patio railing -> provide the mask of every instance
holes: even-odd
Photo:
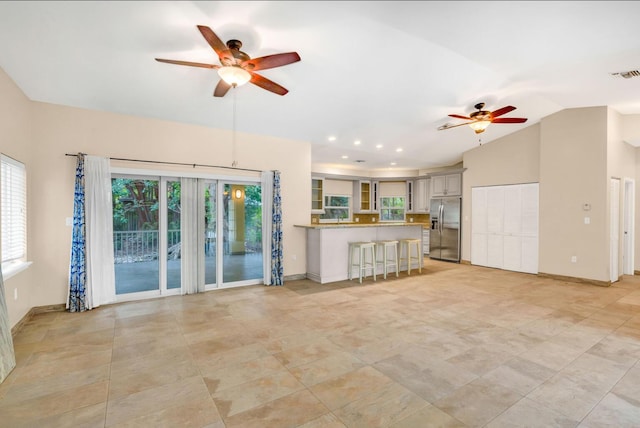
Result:
[[[117,231],[113,232],[114,248],[114,258],[116,264],[141,262],[157,260],[159,252],[158,239],[159,232],[155,230],[149,231]],[[173,260],[180,258],[180,230],[168,230],[168,258]],[[251,253],[262,252],[262,247],[261,242],[245,242],[245,249],[247,253]],[[205,240],[205,253],[209,255],[213,254],[215,243],[215,234],[212,238],[208,236]]]
[[[114,255],[115,263],[130,263],[156,260],[158,257],[158,230],[154,231],[117,231],[113,232],[114,246]],[[168,239],[169,253],[172,253],[171,249],[180,244],[180,230],[168,230]]]

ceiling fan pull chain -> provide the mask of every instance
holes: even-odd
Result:
[[[237,91],[233,90],[233,108],[232,131],[232,166],[235,167],[237,166],[236,153],[236,109]],[[233,88],[235,90],[235,84]]]

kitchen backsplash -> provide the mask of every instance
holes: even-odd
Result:
[[[379,222],[379,213],[359,213],[353,215],[353,219],[352,222],[362,224],[370,224]],[[406,222],[423,223],[430,223],[430,218],[429,214],[421,213],[406,213]],[[319,224],[319,214],[311,214],[311,224]]]

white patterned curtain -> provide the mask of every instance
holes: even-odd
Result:
[[[92,309],[103,304],[112,303],[116,301],[114,264],[112,195],[110,163],[108,158],[93,156],[88,155],[86,159],[85,179],[86,191],[87,255],[88,301],[87,309]]]
[[[263,221],[264,229],[263,233],[264,277],[264,285],[283,285],[284,281],[283,276],[283,258],[282,235],[282,218],[280,188],[280,175],[279,171],[267,171],[262,173],[262,187]]]
[[[70,271],[68,309],[72,312],[80,312],[92,309],[103,304],[116,302],[113,245],[113,230],[111,176],[108,158],[78,154],[77,159],[74,205],[74,213]]]
[[[272,218],[273,194],[273,171],[263,171],[261,175],[262,195],[262,217],[263,231],[262,238],[263,260],[263,279],[264,285],[271,285],[271,268],[272,264],[271,255]]]
[[[203,275],[199,274],[199,266],[198,262],[199,254],[200,242],[198,230],[199,209],[198,208],[198,183],[197,179],[191,178],[181,178],[181,210],[180,214],[181,234],[180,255],[181,253],[181,294],[191,294],[205,291]]]
[[[14,350],[6,303],[2,273],[0,272],[0,384],[3,382],[16,365],[15,355]]]

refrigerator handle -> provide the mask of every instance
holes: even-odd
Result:
[[[443,232],[443,228],[444,210],[444,204],[440,204],[439,209],[439,215],[440,219],[439,226],[439,232],[441,233]]]

